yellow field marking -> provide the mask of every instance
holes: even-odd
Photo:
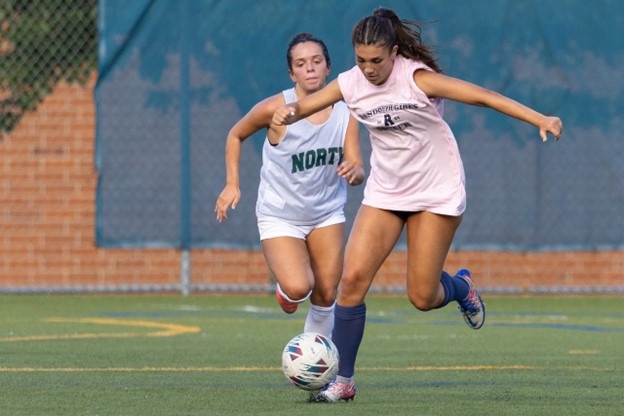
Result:
[[[126,332],[104,333],[85,333],[63,334],[41,335],[18,336],[0,337],[0,342],[35,341],[63,340],[70,339],[120,338],[147,337],[166,337],[192,333],[198,333],[202,330],[199,327],[139,320],[130,320],[107,318],[65,318],[53,317],[44,320],[44,322],[90,324],[120,326],[157,329],[159,330],[148,332]]]
[[[16,368],[0,367],[0,373],[11,373],[24,372],[28,373],[41,372],[63,372],[70,373],[74,372],[78,373],[83,372],[225,372],[239,372],[262,371],[277,371],[282,369],[275,367],[142,367],[134,368],[130,367],[88,368],[46,368],[28,367]]]
[[[6,367],[0,367],[0,373],[77,373],[100,372],[201,372],[209,373],[216,372],[276,372],[281,371],[281,367],[258,367],[254,366],[212,367],[146,367],[113,367],[91,368],[79,368],[63,367],[59,368],[25,367],[14,368]],[[399,372],[410,371],[414,372],[425,371],[502,371],[517,370],[521,371],[536,370],[545,370],[548,368],[542,367],[519,365],[498,366],[492,365],[478,365],[476,366],[424,366],[402,367],[367,367],[359,368],[358,371],[395,371]],[[555,370],[580,371],[593,371],[608,372],[615,371],[611,368],[571,367],[557,367],[548,369]]]
[[[585,350],[570,350],[567,352],[571,355],[595,355],[600,354],[600,351],[598,350],[591,349],[587,349]]]
[[[0,372],[222,372],[220,371],[233,372],[262,371],[279,371],[282,367],[141,367],[137,368],[127,367],[95,368],[35,368],[31,367],[19,368],[8,368],[0,367]],[[460,366],[438,367],[434,366],[410,367],[392,368],[394,367],[369,367],[358,369],[361,371],[473,371],[496,370],[531,370],[535,367],[517,366]]]
[[[520,365],[494,366],[495,365],[476,365],[474,366],[411,366],[400,368],[389,368],[381,367],[369,368],[369,370],[380,371],[399,371],[403,370],[408,371],[477,371],[500,370],[532,370],[536,368],[532,366]]]

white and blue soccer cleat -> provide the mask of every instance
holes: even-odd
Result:
[[[464,320],[468,326],[475,330],[481,328],[485,321],[485,305],[480,296],[475,289],[470,271],[466,269],[462,269],[457,272],[456,277],[462,279],[468,283],[469,287],[469,292],[467,297],[463,301],[458,301],[459,305],[459,309],[463,316]]]

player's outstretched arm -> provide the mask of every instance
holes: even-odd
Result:
[[[463,103],[491,108],[502,113],[533,125],[539,129],[539,133],[543,141],[547,141],[547,133],[552,134],[558,141],[563,131],[563,125],[559,117],[546,116],[510,98],[493,91],[462,80],[426,70],[415,71],[414,79],[418,86],[430,97],[437,97],[449,99]]]
[[[272,124],[279,126],[292,124],[313,114],[339,101],[343,98],[337,80],[335,80],[330,83],[320,90],[293,103],[288,103],[277,108],[273,115]]]
[[[277,106],[283,104],[281,100],[281,95],[275,95],[264,100],[255,105],[250,111],[231,128],[226,139],[225,154],[226,176],[226,184],[216,201],[214,210],[216,214],[216,218],[220,222],[227,219],[227,209],[235,209],[241,197],[239,172],[242,143],[249,137],[258,131],[264,128],[271,130],[270,122],[274,111]],[[267,134],[270,138],[281,133],[279,132],[269,131]]]

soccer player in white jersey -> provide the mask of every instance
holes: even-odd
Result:
[[[466,197],[463,165],[453,133],[443,118],[443,99],[491,108],[537,127],[542,140],[546,141],[548,132],[558,140],[564,128],[559,118],[546,116],[511,99],[473,84],[443,75],[430,48],[421,41],[420,28],[416,22],[400,19],[391,9],[379,8],[356,24],[351,33],[357,66],[341,74],[324,88],[292,105],[283,105],[274,115],[275,125],[287,125],[344,99],[352,114],[369,130],[372,150],[370,171],[361,207],[357,215],[346,246],[345,265],[336,305],[333,338],[340,355],[338,377],[323,391],[314,397],[314,401],[329,402],[353,399],[356,393],[353,379],[357,353],[363,336],[366,317],[365,297],[377,272],[395,245],[403,229],[407,227],[407,294],[410,301],[417,309],[424,311],[440,308],[455,300],[469,328],[480,329],[485,319],[485,306],[473,285],[471,273],[464,268],[451,275],[443,270],[445,260],[465,209]]]
[[[226,184],[216,201],[215,210],[218,221],[227,220],[229,208],[235,209],[241,197],[239,171],[242,142],[259,130],[266,130],[256,209],[257,220],[263,254],[277,282],[276,298],[285,313],[294,313],[300,303],[310,298],[311,305],[304,324],[304,332],[315,332],[331,337],[336,294],[342,271],[344,254],[345,217],[343,209],[347,199],[347,185],[361,185],[365,176],[360,149],[358,124],[350,114],[344,102],[338,102],[290,126],[272,124],[273,113],[279,107],[302,98],[324,87],[331,68],[330,56],[324,41],[302,32],[290,41],[287,51],[288,71],[294,87],[269,97],[256,104],[229,132],[226,143]]]

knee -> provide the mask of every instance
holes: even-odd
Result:
[[[417,309],[421,311],[429,311],[434,309],[438,306],[437,301],[435,297],[429,296],[424,296],[420,294],[409,294],[408,297],[411,304]]]
[[[340,284],[340,290],[339,294],[340,304],[352,306],[361,304],[363,302],[369,287],[370,282],[362,276],[356,272],[343,274]]]
[[[311,300],[313,304],[320,306],[327,307],[331,306],[335,303],[336,297],[336,288],[326,288],[315,286],[311,296]]]
[[[279,285],[284,294],[290,299],[294,301],[304,300],[308,297],[312,289],[309,285],[293,285],[291,284],[283,285]]]

